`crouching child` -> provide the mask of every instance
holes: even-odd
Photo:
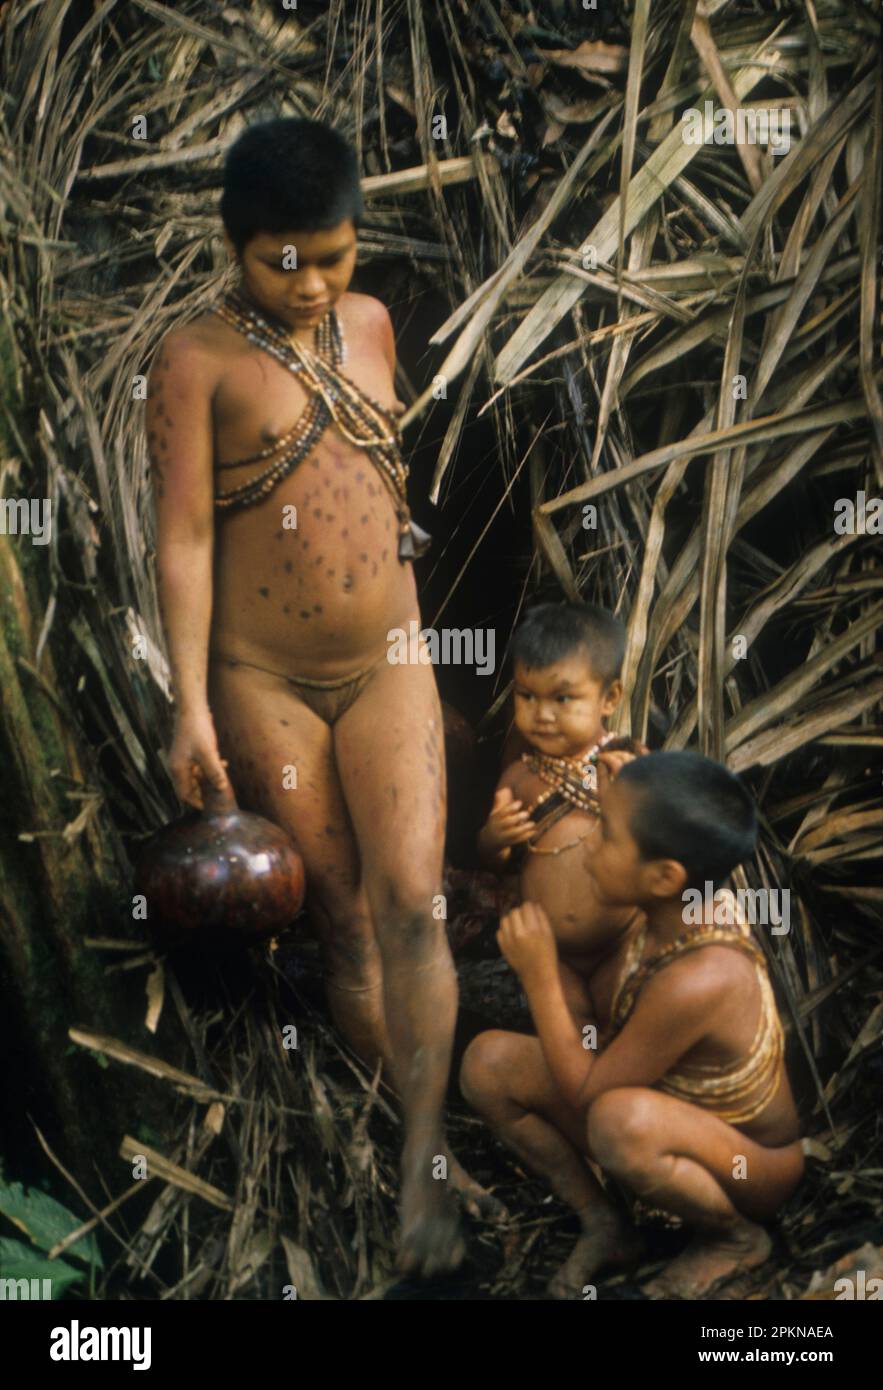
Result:
[[[635,1264],[642,1250],[635,1229],[595,1174],[608,1174],[641,1201],[679,1217],[692,1233],[689,1245],[645,1290],[652,1297],[703,1298],[720,1282],[766,1261],[772,1244],[766,1226],[795,1191],[804,1167],[797,1112],[783,1061],[782,1030],[763,955],[745,923],[710,902],[695,924],[695,889],[724,880],[754,849],[757,821],[752,801],[735,776],[713,761],[691,752],[653,753],[628,763],[602,795],[599,844],[590,862],[599,897],[613,906],[636,905],[646,914],[644,923],[597,963],[588,985],[596,1008],[596,1029],[577,1026],[564,998],[554,933],[543,908],[529,901],[503,917],[498,938],[502,953],[523,982],[538,1038],[491,1030],[476,1037],[464,1057],[460,1083],[465,1096],[494,1130],[579,1216],[582,1231],[574,1250],[549,1287],[556,1297],[577,1297],[598,1269]]]

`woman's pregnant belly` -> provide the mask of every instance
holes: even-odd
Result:
[[[398,522],[390,491],[366,454],[327,431],[314,452],[261,503],[239,510],[216,510],[211,650],[293,675],[341,676],[376,655],[386,644],[388,631],[418,615],[413,566],[398,559]]]

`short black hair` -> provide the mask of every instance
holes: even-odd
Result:
[[[719,763],[692,751],[671,751],[640,756],[623,767],[616,780],[635,795],[628,825],[644,860],[672,859],[684,866],[688,877],[688,887],[702,889],[707,879],[717,884],[754,851],[757,835],[757,817],[753,800],[736,776]]]
[[[324,122],[307,118],[278,118],[249,126],[232,145],[226,156],[220,212],[227,233],[240,254],[251,238],[262,232],[311,231],[329,230],[349,218],[357,228],[364,212],[356,151],[340,132]]]
[[[606,690],[620,675],[625,649],[625,627],[619,619],[598,605],[583,603],[545,603],[530,609],[513,635],[511,647],[513,662],[532,669],[541,669],[583,650],[594,675]]]

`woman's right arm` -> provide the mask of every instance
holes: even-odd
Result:
[[[150,372],[145,418],[154,482],[157,539],[156,554],[158,592],[170,663],[175,704],[175,728],[168,754],[169,767],[179,797],[190,804],[200,804],[198,779],[206,781],[220,792],[233,794],[219,754],[207,696],[208,647],[212,607],[212,574],[214,535],[212,399],[217,384],[216,370],[208,353],[186,328],[167,334]]]

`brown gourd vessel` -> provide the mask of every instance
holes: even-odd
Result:
[[[239,809],[234,797],[209,788],[204,795],[205,810],[189,812],[155,834],[145,846],[136,864],[135,887],[146,898],[148,923],[159,936],[201,940],[208,936],[221,945],[258,941],[276,934],[291,924],[303,905],[305,889],[304,863],[287,833],[264,817]]]

